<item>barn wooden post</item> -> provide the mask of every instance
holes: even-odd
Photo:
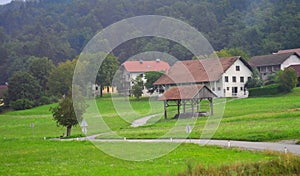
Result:
[[[213,104],[213,98],[209,98],[210,105],[211,115],[215,114],[214,113]]]
[[[199,104],[199,99],[197,99],[196,102],[197,108],[197,112],[200,112],[200,107],[199,106],[200,102]]]
[[[192,110],[192,114],[194,117],[194,101],[195,100],[191,99]]]
[[[181,100],[179,100],[177,102],[177,106],[178,116],[179,118],[180,112],[180,106]]]
[[[186,100],[183,100],[183,113],[187,112],[186,111]]]
[[[164,118],[167,119],[167,100],[164,100]]]

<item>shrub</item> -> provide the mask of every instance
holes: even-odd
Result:
[[[12,101],[10,104],[10,105],[13,109],[18,110],[30,109],[31,108],[34,106],[34,102],[27,99],[19,99],[15,101]]]
[[[298,81],[297,78],[297,72],[292,68],[287,68],[283,71],[279,72],[278,81],[280,87],[279,87],[281,91],[285,92],[289,92],[295,87],[296,87]]]
[[[271,84],[273,85],[262,86],[264,87],[253,88],[249,89],[249,97],[266,96],[275,95],[280,93],[279,86],[278,84]]]
[[[42,105],[50,104],[51,103],[51,99],[50,98],[46,96],[42,96],[39,101],[39,104]]]

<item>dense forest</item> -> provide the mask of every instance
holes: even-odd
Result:
[[[4,84],[14,72],[23,70],[27,68],[31,57],[48,57],[54,64],[74,58],[79,54],[87,43],[97,32],[111,24],[125,18],[141,15],[162,15],[176,18],[188,23],[201,31],[216,50],[220,50],[224,48],[238,48],[246,52],[249,56],[272,53],[280,49],[296,48],[300,47],[300,12],[298,8],[300,4],[300,0],[181,0],[61,0],[37,0],[24,2],[16,1],[0,7],[0,84]],[[121,62],[139,51],[156,50],[170,53],[180,59],[191,59],[192,55],[188,52],[177,52],[183,50],[178,44],[154,38],[131,40],[114,51],[114,55],[118,57]],[[152,41],[150,47],[148,41]]]

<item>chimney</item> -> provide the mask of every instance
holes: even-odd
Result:
[[[143,60],[141,59],[139,60],[140,64],[143,64]]]
[[[156,62],[159,63],[160,61],[160,59],[156,59]]]

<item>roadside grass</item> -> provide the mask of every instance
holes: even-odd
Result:
[[[288,155],[280,155],[280,156],[269,161],[258,162],[254,163],[242,163],[230,165],[222,166],[210,166],[208,167],[201,165],[196,166],[194,169],[192,168],[187,169],[186,171],[178,174],[178,176],[189,175],[298,175],[300,172],[300,157],[298,156],[292,155],[286,154]]]

